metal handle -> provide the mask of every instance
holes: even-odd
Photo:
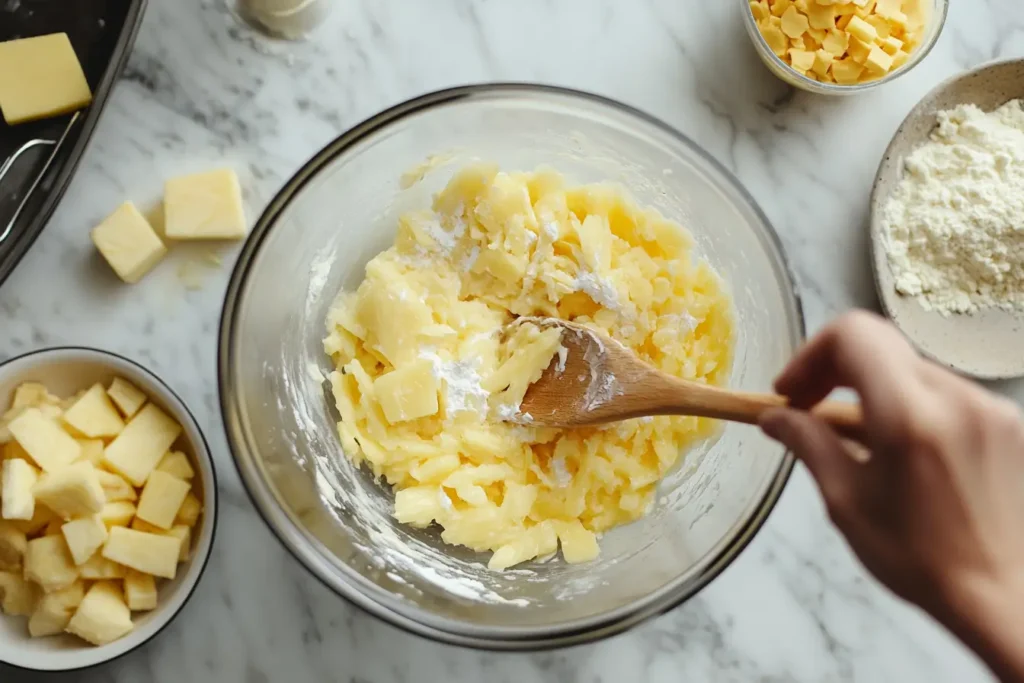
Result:
[[[0,233],[0,244],[2,244],[12,232],[15,224],[30,199],[50,167],[58,152],[67,138],[69,133],[79,118],[80,112],[75,112],[58,140],[35,139],[27,142],[14,152],[0,167],[0,184],[21,155],[30,149],[40,146],[49,146],[53,148],[45,163],[33,180],[26,194],[18,205],[9,221]]]

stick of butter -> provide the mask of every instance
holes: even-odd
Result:
[[[80,63],[65,32],[15,40],[0,43],[0,108],[7,123],[11,125],[57,116],[83,108],[91,102],[92,95]]]

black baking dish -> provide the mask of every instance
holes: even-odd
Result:
[[[0,118],[0,170],[8,166],[0,181],[0,285],[5,280],[39,235],[61,199],[81,158],[109,95],[126,62],[143,16],[146,0],[0,0],[0,41],[61,32],[67,33],[83,68],[93,94],[92,105],[75,114],[9,127]]]

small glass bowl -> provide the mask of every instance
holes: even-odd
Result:
[[[932,0],[933,6],[926,33],[920,45],[911,55],[909,60],[902,66],[877,80],[851,85],[842,85],[821,82],[811,79],[794,69],[775,54],[762,35],[751,10],[749,0],[739,0],[744,17],[744,24],[759,56],[772,73],[785,82],[797,88],[816,94],[845,96],[867,91],[888,83],[907,73],[919,64],[932,50],[941,34],[946,21],[948,10],[948,0]]]

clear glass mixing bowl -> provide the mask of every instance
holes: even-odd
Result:
[[[302,168],[270,203],[244,247],[228,289],[220,332],[219,377],[225,425],[238,469],[258,510],[286,547],[327,586],[359,606],[401,628],[445,642],[492,649],[529,649],[579,643],[616,633],[686,601],[728,565],[757,532],[779,496],[794,464],[790,455],[749,426],[726,426],[718,439],[689,454],[684,465],[665,480],[648,518],[604,535],[598,561],[568,566],[559,559],[525,565],[501,574],[486,569],[486,556],[442,544],[436,529],[418,530],[397,524],[391,516],[393,493],[350,464],[340,448],[333,405],[324,388],[324,374],[332,368],[321,346],[327,311],[338,290],[359,285],[366,262],[392,243],[400,213],[425,206],[457,167],[474,159],[497,162],[506,170],[553,166],[577,182],[617,181],[642,202],[683,223],[694,235],[700,252],[729,283],[735,302],[739,330],[732,387],[765,391],[803,336],[801,308],[779,243],[767,220],[734,178],[693,142],[646,114],[592,95],[539,86],[489,85],[464,87],[424,96],[379,114],[336,139]],[[422,179],[403,191],[401,176],[433,155]]]

